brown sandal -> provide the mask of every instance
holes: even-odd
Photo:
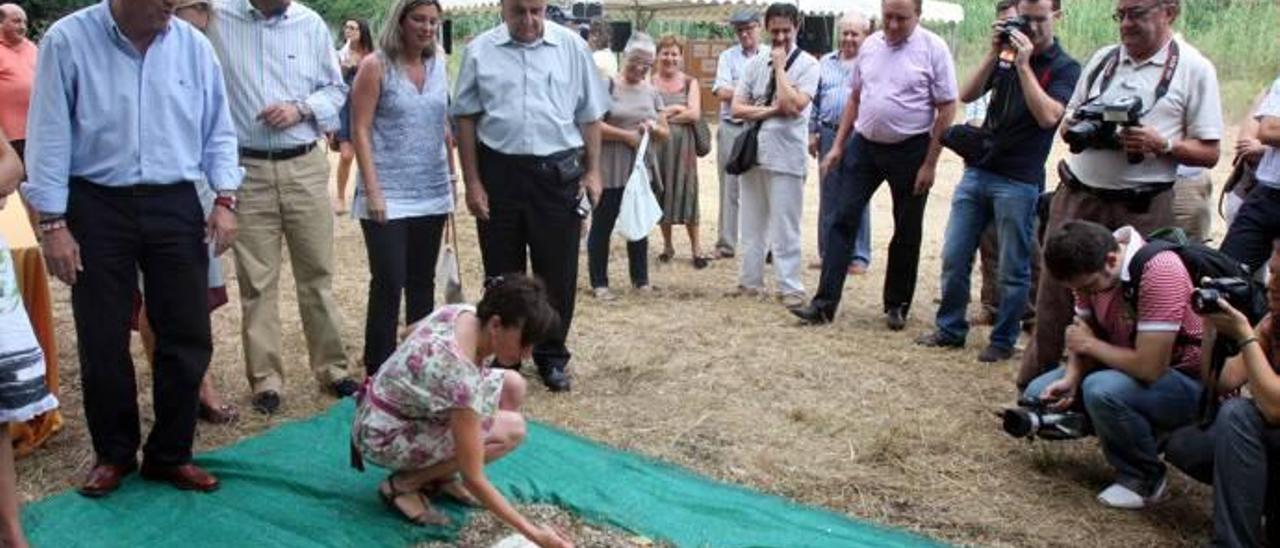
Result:
[[[484,508],[483,503],[467,490],[461,479],[456,478],[430,483],[423,488],[423,494],[428,497],[433,497],[442,496],[447,497],[465,506],[476,508]]]
[[[396,488],[394,482],[394,473],[378,487],[379,494],[385,505],[401,514],[410,522],[418,526],[439,525],[447,525],[451,521],[448,517],[434,509],[427,498],[420,491],[402,491]],[[419,513],[411,515],[405,508],[395,502],[405,496],[417,496],[425,509]]]

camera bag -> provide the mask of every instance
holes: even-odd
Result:
[[[739,135],[733,144],[725,170],[729,175],[741,175],[758,165],[758,135],[764,120],[752,122],[744,132]],[[771,73],[764,102],[765,106],[772,103],[776,92],[777,83]],[[784,72],[790,69],[802,50],[797,47],[790,55],[784,67]]]

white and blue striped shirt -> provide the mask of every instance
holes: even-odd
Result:
[[[290,2],[282,13],[267,15],[257,10],[246,0],[217,0],[214,21],[209,30],[209,37],[223,63],[232,112],[241,147],[263,150],[278,150],[316,142],[324,132],[337,130],[339,126],[338,112],[346,98],[346,86],[343,82],[327,25],[314,11],[298,2]],[[314,114],[314,121],[303,122],[282,130],[270,128],[257,117],[268,106],[281,102],[305,102]]]
[[[852,76],[857,57],[846,60],[840,58],[838,50],[824,55],[819,62],[820,75],[817,93],[813,98],[813,106],[809,129],[810,133],[817,133],[820,125],[838,126],[845,106],[852,92]]]
[[[244,173],[237,164],[236,136],[231,123],[222,72],[210,43],[192,26],[173,18],[142,55],[124,35],[110,13],[109,0],[104,0],[61,19],[50,28],[41,41],[28,121],[26,148],[28,181],[23,188],[24,196],[38,212],[53,215],[66,213],[69,178],[82,177],[102,186],[129,186],[139,184],[168,184],[206,179],[215,190],[236,190]]]

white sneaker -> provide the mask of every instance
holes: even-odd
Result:
[[[617,296],[606,287],[596,287],[598,288],[593,288],[592,293],[594,297],[598,300],[607,302],[616,300]]]
[[[1118,483],[1113,484],[1098,494],[1097,500],[1105,506],[1118,509],[1139,510],[1164,501],[1168,498],[1167,485],[1167,479],[1162,479],[1151,497],[1143,497],[1131,489]]]

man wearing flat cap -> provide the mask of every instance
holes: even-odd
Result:
[[[725,50],[719,55],[715,79],[712,90],[720,103],[720,121],[718,133],[718,169],[720,184],[720,202],[716,248],[717,255],[722,258],[734,257],[738,239],[739,177],[726,173],[725,168],[735,140],[746,128],[744,121],[731,117],[730,106],[738,85],[742,79],[747,61],[768,52],[758,47],[759,18],[757,13],[749,11],[738,11],[731,16],[729,21],[740,43]]]

